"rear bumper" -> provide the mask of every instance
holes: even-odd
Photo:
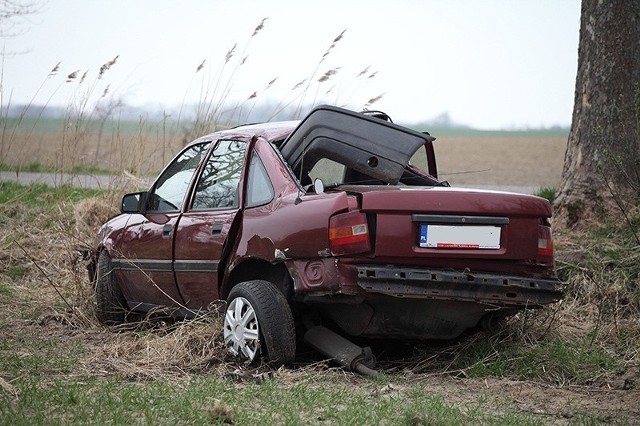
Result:
[[[562,298],[563,294],[559,288],[561,283],[558,279],[524,277],[508,275],[428,269],[372,265],[357,265],[357,284],[363,291],[383,294],[399,298],[414,298],[452,300],[485,303],[503,306],[535,307],[557,302]]]

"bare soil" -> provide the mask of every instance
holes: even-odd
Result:
[[[503,135],[491,136],[441,136],[434,143],[438,165],[439,177],[448,181],[453,185],[498,185],[548,187],[559,187],[567,138],[562,136],[515,135],[507,133]]]

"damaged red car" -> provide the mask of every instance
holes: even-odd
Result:
[[[242,126],[201,137],[184,148],[166,167],[147,191],[124,195],[120,213],[99,230],[99,244],[87,254],[89,275],[95,287],[95,315],[107,325],[124,322],[129,313],[161,309],[182,318],[216,310],[220,300],[224,301],[224,340],[231,354],[250,362],[260,358],[282,365],[295,359],[297,335],[321,325],[346,337],[414,339],[451,339],[480,324],[558,301],[562,295],[555,275],[549,201],[530,195],[449,187],[448,183],[438,179],[432,136],[394,124],[383,114],[355,112],[331,106],[318,106],[299,122],[279,122]],[[419,154],[425,159],[421,168],[411,161]]]

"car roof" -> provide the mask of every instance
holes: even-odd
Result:
[[[254,136],[261,137],[270,142],[278,141],[284,139],[297,127],[300,122],[298,119],[293,121],[285,121],[260,123],[241,125],[230,129],[218,131],[198,138],[189,144],[193,144],[209,140],[217,140],[226,138],[239,139],[249,139]]]

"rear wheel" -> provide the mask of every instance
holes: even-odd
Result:
[[[98,320],[102,323],[108,325],[114,325],[124,323],[126,316],[126,302],[119,285],[113,273],[112,268],[111,259],[106,250],[100,252],[98,260],[98,266],[95,287],[95,313]]]
[[[254,280],[238,284],[231,291],[227,299],[227,305],[224,321],[224,337],[225,343],[230,353],[250,363],[262,356],[270,362],[279,365],[291,362],[295,356],[295,328],[291,311],[285,298],[275,285],[270,282],[261,280]]]

